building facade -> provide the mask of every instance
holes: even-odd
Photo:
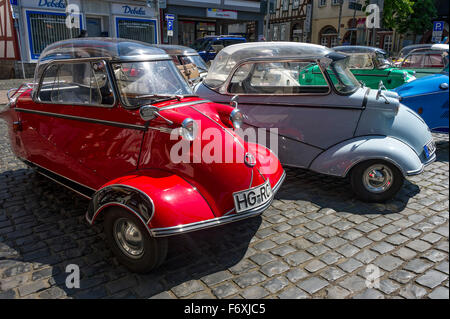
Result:
[[[5,7],[9,9],[10,24],[15,26],[14,30],[17,34],[15,60],[21,60],[25,65],[27,76],[32,76],[34,66],[40,55],[47,45],[62,40],[81,36],[96,37],[116,37],[134,39],[152,44],[161,43],[168,43],[190,45],[196,40],[205,36],[233,33],[245,36],[248,40],[257,40],[263,33],[264,14],[260,12],[260,1],[250,0],[177,0],[159,1],[166,4],[158,9],[147,5],[147,0],[0,0],[0,7],[3,3],[3,13],[6,18]],[[166,14],[170,14],[173,18],[173,30],[169,33],[167,29]],[[16,74],[21,73],[16,62]],[[0,39],[0,51],[2,45]]]
[[[270,15],[270,23],[268,40],[273,41],[284,41],[307,42],[311,42],[311,20],[312,16],[313,0],[275,0],[275,12]]]
[[[174,16],[173,34],[172,38],[167,36],[167,29],[166,23],[162,23],[162,41],[166,43],[179,44],[189,46],[193,44],[196,40],[211,35],[215,35],[236,34],[244,36],[251,41],[256,41],[263,32],[264,15],[260,9],[260,1],[252,0],[167,0],[167,8],[163,10],[163,15],[170,14]]]
[[[18,46],[17,35],[14,26],[14,22],[12,16],[12,12],[9,0],[0,0],[0,69],[0,79],[10,78],[14,76],[15,72],[14,65],[14,61],[20,59],[20,55]]]
[[[356,1],[348,0],[343,1],[341,7],[341,1],[337,0],[316,0],[313,7],[312,30],[312,43],[320,44],[330,47],[341,45],[360,45],[365,44],[366,36],[366,30],[365,26],[366,16],[362,9],[363,0]],[[339,21],[340,9],[341,13],[340,26]]]
[[[99,0],[20,0],[13,6],[18,24],[21,48],[21,56],[24,61],[33,63],[37,61],[41,53],[46,46],[57,41],[80,36],[101,37],[120,37],[133,39],[151,43],[158,43],[159,30],[158,13],[146,6],[146,1],[121,0],[117,1]],[[71,17],[67,16],[66,11],[72,11]]]

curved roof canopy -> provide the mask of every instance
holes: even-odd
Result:
[[[294,42],[255,42],[251,43],[246,43],[231,45],[226,47],[219,52],[213,61],[207,76],[205,80],[209,86],[214,87],[220,86],[225,81],[235,65],[244,60],[254,58],[275,58],[279,59],[288,58],[318,58],[326,56],[330,54],[336,54],[334,51],[324,46],[306,43]]]
[[[62,60],[82,58],[105,58],[111,60],[122,61],[133,60],[145,60],[170,59],[166,52],[156,47],[146,43],[127,39],[113,38],[75,38],[54,43],[48,46],[42,53],[38,63],[44,63],[53,60]]]
[[[338,52],[349,53],[380,53],[384,55],[388,54],[387,53],[386,51],[380,48],[367,46],[357,46],[349,45],[347,46],[341,46],[333,47],[333,51],[334,50]]]
[[[157,44],[159,45],[152,45],[155,47],[164,50],[167,54],[172,55],[179,55],[183,56],[190,55],[199,55],[197,51],[191,48],[179,45],[178,45],[177,45]]]

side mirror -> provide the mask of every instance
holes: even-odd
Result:
[[[230,105],[235,108],[239,107],[238,106],[238,103],[239,97],[240,96],[236,95],[230,100]]]
[[[382,89],[386,90],[386,88],[381,80],[380,79],[378,91],[376,97],[377,100],[381,97],[385,99],[385,104],[390,104],[390,103],[386,96],[382,93]]]
[[[156,106],[150,105],[145,105],[141,107],[139,111],[141,118],[145,121],[150,121],[154,119],[158,116],[159,116],[159,110]]]
[[[172,125],[174,123],[161,115],[160,115],[158,107],[151,105],[145,105],[141,107],[139,111],[141,118],[145,121],[150,121],[156,118],[156,117],[160,117],[165,120],[168,124]]]

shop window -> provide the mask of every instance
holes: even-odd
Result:
[[[392,46],[393,44],[392,37],[393,39],[392,35],[385,35],[383,41],[383,49],[388,52],[391,52],[392,50]]]
[[[80,28],[74,28],[70,29],[66,27],[66,13],[52,13],[32,11],[27,11],[26,14],[28,26],[30,50],[31,58],[34,59],[38,59],[42,51],[50,44],[59,41],[79,36],[80,32]],[[80,19],[80,25],[82,28],[81,21],[81,16]]]
[[[114,104],[114,98],[107,74],[105,61],[97,62],[71,63],[56,63],[52,65],[45,71],[41,87],[38,95],[41,102],[64,104],[89,105],[102,105],[109,106]]]
[[[117,18],[117,37],[140,41],[152,44],[156,44],[156,20],[131,19],[127,18]]]

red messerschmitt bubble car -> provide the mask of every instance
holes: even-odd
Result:
[[[81,38],[58,42],[47,47],[41,55],[35,71],[35,81],[9,93],[10,102],[1,115],[9,124],[9,133],[13,152],[24,162],[49,178],[91,200],[85,217],[91,225],[102,218],[107,241],[120,262],[133,271],[146,272],[158,266],[164,261],[167,251],[167,236],[208,228],[258,215],[268,208],[286,175],[276,156],[265,147],[247,142],[234,132],[242,124],[242,115],[237,108],[204,100],[195,95],[169,56],[162,50],[147,44],[130,40],[101,38]]]

